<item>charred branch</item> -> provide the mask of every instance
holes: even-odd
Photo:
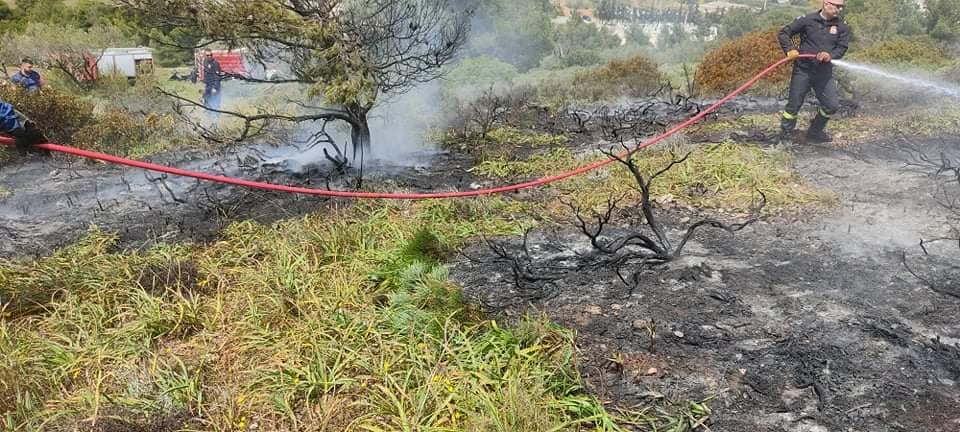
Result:
[[[526,293],[526,299],[541,299],[547,296],[555,281],[562,279],[572,273],[584,269],[585,265],[570,266],[552,265],[548,263],[543,263],[533,256],[529,246],[530,229],[525,229],[521,244],[517,245],[482,237],[483,244],[493,255],[493,259],[483,260],[471,256],[464,252],[460,253],[468,260],[476,263],[505,265],[509,270],[514,286],[518,291]]]
[[[759,191],[760,200],[746,220],[735,223],[727,223],[712,219],[703,219],[692,224],[684,230],[679,242],[674,246],[666,230],[656,216],[650,194],[652,184],[659,177],[677,165],[685,162],[690,156],[689,152],[680,157],[676,157],[664,167],[649,175],[645,175],[633,159],[633,154],[637,149],[628,149],[621,144],[624,149],[628,150],[625,157],[606,150],[606,154],[628,168],[637,184],[637,188],[640,192],[640,211],[643,216],[645,229],[628,229],[627,233],[611,239],[603,233],[619,209],[618,204],[622,199],[607,199],[606,210],[599,212],[592,210],[589,223],[580,208],[568,202],[564,202],[573,211],[575,220],[574,224],[590,241],[592,247],[600,253],[613,257],[604,262],[608,265],[613,265],[619,278],[632,292],[639,284],[639,271],[628,275],[624,273],[626,268],[638,268],[642,270],[647,267],[666,263],[680,256],[684,248],[699,229],[705,227],[722,230],[732,234],[737,232],[757,221],[767,201],[765,195]]]
[[[935,275],[925,275],[909,264],[905,252],[901,252],[901,264],[912,276],[918,280],[926,287],[933,291],[943,295],[955,298],[960,299],[960,285],[956,281],[955,275],[940,278]],[[949,273],[960,273],[960,269],[954,267],[950,269],[945,269]],[[960,243],[960,240],[952,239],[949,240]],[[927,253],[925,247],[923,252]]]
[[[938,145],[932,146],[926,146],[905,135],[901,134],[893,148],[905,155],[904,168],[911,171],[927,174],[934,178],[936,182],[936,189],[933,195],[938,204],[960,217],[960,153],[955,152],[956,143],[947,141],[941,138]]]

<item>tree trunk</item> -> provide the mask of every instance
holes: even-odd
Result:
[[[351,124],[351,140],[353,152],[352,158],[356,160],[359,154],[362,156],[370,153],[371,147],[371,137],[369,125],[367,120],[366,113],[350,122]]]

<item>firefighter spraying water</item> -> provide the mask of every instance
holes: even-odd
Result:
[[[851,38],[851,31],[847,24],[839,15],[844,6],[843,0],[824,0],[821,10],[796,18],[793,22],[782,28],[778,35],[780,46],[789,58],[795,59],[793,67],[788,100],[781,118],[781,130],[780,141],[784,144],[792,143],[797,122],[797,116],[807,94],[813,89],[820,106],[806,133],[806,141],[811,142],[828,142],[833,139],[824,130],[831,116],[840,110],[838,84],[833,76],[832,60],[840,60],[846,52]],[[817,56],[813,59],[799,59],[800,54],[811,54]],[[800,41],[799,47],[794,47],[792,38],[799,35]]]

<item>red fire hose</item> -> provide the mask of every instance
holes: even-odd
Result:
[[[298,187],[253,181],[192,171],[123,158],[107,154],[55,144],[49,143],[36,146],[45,150],[64,153],[101,161],[175,175],[257,189],[331,197],[377,199],[413,200],[480,196],[520,190],[545,185],[597,169],[615,161],[611,158],[593,162],[563,173],[519,183],[484,189],[461,191],[429,193],[392,193],[344,191]],[[621,152],[619,156],[624,157],[639,150],[653,145],[692,125],[756,83],[760,79],[791,59],[784,58],[772,64],[739,87],[693,117],[659,135],[644,142],[632,149]],[[14,139],[7,137],[0,137],[0,144],[13,145]],[[800,58],[814,58],[814,55],[804,54]]]

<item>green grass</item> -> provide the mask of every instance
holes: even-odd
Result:
[[[648,409],[623,412],[610,409],[583,391],[576,368],[574,334],[534,315],[505,324],[484,318],[476,309],[464,304],[441,263],[468,238],[479,233],[516,234],[521,228],[514,203],[497,198],[469,200],[359,205],[266,226],[246,221],[229,226],[215,243],[206,246],[166,245],[140,252],[117,252],[115,236],[94,230],[79,243],[37,261],[0,261],[0,296],[4,305],[0,331],[0,430],[66,430],[115,422],[142,427],[185,412],[204,421],[185,425],[193,430],[267,430],[394,431],[528,431],[621,430],[629,424],[645,429],[686,431],[709,414],[701,405],[682,406],[670,413]]]
[[[790,154],[782,150],[765,150],[753,145],[729,143],[696,145],[683,144],[681,138],[673,143],[640,151],[634,156],[642,172],[649,175],[668,165],[671,160],[682,157],[687,150],[692,152],[686,162],[677,165],[654,181],[651,193],[654,198],[663,201],[676,201],[699,207],[726,209],[741,212],[749,211],[759,200],[758,189],[766,195],[768,202],[767,210],[776,212],[797,209],[804,206],[832,204],[835,198],[832,194],[809,187],[792,171]],[[588,208],[602,206],[609,196],[626,196],[625,204],[638,202],[640,195],[636,188],[636,183],[627,169],[619,163],[614,163],[595,172],[556,183],[548,189],[560,197]],[[576,155],[563,148],[543,152],[523,161],[512,161],[501,159],[482,162],[473,171],[482,176],[507,179],[524,178],[558,173],[606,156],[599,154]],[[594,192],[584,195],[585,189]],[[564,208],[556,208],[562,213]]]
[[[473,155],[479,162],[500,160],[505,161],[518,161],[522,152],[526,151],[560,146],[568,142],[569,138],[563,135],[554,135],[529,131],[507,126],[490,129],[484,137],[478,135],[466,137],[440,136],[439,140],[445,145]]]

